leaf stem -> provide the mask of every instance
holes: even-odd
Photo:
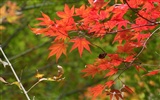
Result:
[[[7,62],[11,69],[14,75],[20,86],[27,99],[27,100],[31,100],[25,89],[22,84],[15,71],[12,65],[5,54],[1,46],[0,45],[0,50],[2,53]]]

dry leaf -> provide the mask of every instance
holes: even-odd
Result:
[[[1,59],[0,57],[0,62],[3,64],[4,68],[8,65],[10,65],[6,62],[1,60]]]
[[[0,77],[0,81],[7,84],[8,82],[5,81],[4,78]]]

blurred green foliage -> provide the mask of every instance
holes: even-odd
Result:
[[[51,44],[51,39],[42,36],[38,36],[32,33],[29,28],[30,26],[32,27],[37,23],[36,18],[41,17],[41,12],[43,12],[48,15],[49,15],[51,19],[57,18],[56,11],[63,10],[64,4],[75,5],[75,7],[79,7],[83,4],[87,4],[87,0],[12,0],[12,2],[16,2],[19,7],[22,8],[22,12],[23,16],[17,23],[3,23],[6,29],[0,32],[0,44],[3,46],[4,50],[15,69],[22,82],[27,91],[37,80],[35,77],[37,69],[39,73],[43,73],[47,77],[51,77],[57,73],[57,64],[55,61],[55,57],[48,58],[49,51],[48,48]],[[82,78],[83,74],[80,72],[84,68],[86,64],[93,63],[95,58],[103,51],[95,47],[91,47],[92,53],[85,51],[82,58],[80,58],[78,53],[75,49],[71,54],[66,55],[68,57],[62,56],[58,62],[64,68],[65,72],[64,76],[66,80],[59,82],[41,82],[30,91],[28,95],[32,98],[35,97],[35,100],[88,100],[85,94],[86,87],[94,85],[98,83],[107,81],[99,76],[93,79],[90,77]],[[135,92],[134,94],[128,97],[128,100],[158,100],[160,97],[160,80],[159,76],[147,77],[140,77],[146,73],[141,70],[139,74],[135,69],[136,68],[132,68],[125,72],[121,77]],[[158,34],[154,34],[152,38],[149,41],[146,49],[141,55],[138,63],[140,62],[142,66],[149,70],[160,68],[160,31]],[[1,90],[0,91],[0,100],[24,100],[26,99],[24,95],[17,86],[11,86],[0,83]],[[114,35],[108,35],[102,39],[97,39],[91,40],[94,44],[101,46],[105,50],[110,53],[114,52],[116,49],[116,45],[112,44],[112,42]],[[5,68],[0,64],[0,76],[5,78],[7,82],[12,82],[16,81],[9,67]],[[2,6],[8,0],[1,0],[0,6]],[[121,84],[116,84],[117,89],[121,87]],[[0,58],[4,59],[1,53]]]

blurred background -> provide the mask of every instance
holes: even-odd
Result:
[[[96,76],[95,78],[87,77],[84,78],[81,70],[84,69],[86,64],[90,64],[94,62],[94,61],[102,51],[95,47],[91,47],[92,54],[84,50],[82,58],[79,57],[78,50],[74,50],[72,53],[68,53],[67,57],[63,56],[62,55],[57,64],[56,61],[54,56],[48,59],[49,50],[48,49],[52,42],[51,38],[44,37],[43,35],[36,35],[32,33],[29,27],[35,27],[33,26],[39,22],[35,19],[41,17],[41,11],[48,15],[51,19],[58,18],[55,13],[58,11],[63,10],[64,4],[68,4],[70,7],[75,5],[75,7],[79,7],[83,4],[89,5],[87,0],[11,0],[9,3],[8,0],[1,0],[0,5],[0,44],[12,64],[14,68],[21,80],[27,91],[37,80],[36,75],[37,71],[45,75],[44,77],[51,77],[57,74],[57,65],[61,65],[64,69],[65,73],[64,74],[65,80],[58,82],[49,82],[47,81],[41,82],[37,85],[28,93],[31,98],[35,98],[35,100],[91,100],[92,94],[91,96],[87,90],[88,88],[97,84],[106,82],[107,80],[100,76]],[[131,69],[122,74],[121,78],[125,81],[127,85],[133,89],[134,93],[133,95],[127,94],[125,95],[127,100],[159,100],[160,96],[160,74],[152,77],[140,77],[146,72],[142,71],[139,72],[132,68]],[[160,68],[160,31],[158,34],[154,34],[147,44],[147,48],[141,55],[138,63],[140,62],[142,66],[149,70]],[[25,96],[19,88],[15,85],[10,86],[0,82],[0,100],[26,100]],[[116,49],[116,44],[112,44],[112,41],[115,35],[108,35],[102,39],[97,39],[91,40],[95,44],[100,46],[109,53],[113,53]],[[16,80],[12,72],[8,66],[5,69],[0,63],[0,77],[2,77],[8,82],[12,82],[16,81]],[[105,94],[100,96],[97,100],[110,100]],[[122,84],[120,83],[115,85],[116,88],[120,88]],[[3,61],[5,59],[0,52],[0,57]],[[7,11],[6,9],[11,9]],[[111,2],[111,4],[115,2]]]

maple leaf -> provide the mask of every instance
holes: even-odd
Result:
[[[80,15],[84,14],[85,10],[85,5],[82,5],[80,8],[76,8],[75,11],[76,15]]]
[[[136,55],[131,55],[127,57],[126,57],[124,61],[125,62],[131,62],[135,59],[134,56]]]
[[[135,66],[137,71],[139,72],[140,70],[141,69],[145,71],[147,70],[145,68],[138,65],[136,66]]]
[[[70,52],[76,48],[78,48],[78,50],[81,58],[82,54],[82,53],[84,49],[84,48],[90,52],[91,52],[90,49],[89,44],[90,46],[90,42],[84,38],[80,37],[80,38],[71,39],[70,42],[74,42],[74,44],[71,49]]]
[[[49,30],[49,28],[31,28],[30,26],[31,31],[37,35],[42,34],[43,34]]]
[[[84,77],[87,76],[91,75],[93,78],[97,72],[99,72],[98,68],[96,66],[89,64],[89,66],[88,64],[86,68],[81,71],[86,73],[84,76]]]
[[[70,9],[68,5],[66,4],[65,3],[64,12],[61,11],[57,12],[57,15],[61,18],[65,18],[63,19],[71,17],[74,15],[74,6]]]
[[[114,66],[119,66],[122,62],[122,58],[120,58],[118,54],[108,54],[109,58],[110,56],[111,62]]]
[[[113,82],[115,81],[111,80],[105,83],[108,88],[109,88],[115,83]]]
[[[121,88],[121,92],[126,92],[126,91],[131,94],[134,92],[127,86],[123,84],[123,87]]]
[[[110,63],[106,62],[107,63],[102,63],[98,65],[98,69],[99,67],[101,71],[103,71],[111,68],[112,67]]]
[[[88,0],[89,3],[93,6],[97,8],[99,8],[103,7],[108,4],[110,0],[108,2],[104,2],[104,0]]]
[[[56,60],[57,62],[59,58],[62,54],[62,52],[65,56],[66,55],[66,51],[67,45],[63,42],[65,41],[54,41],[54,44],[50,46],[49,50],[51,50],[50,55],[49,53],[49,57],[54,56],[52,55],[56,55]]]
[[[114,75],[115,74],[118,72],[118,69],[111,69],[110,72],[107,73],[105,77]]]
[[[115,100],[116,97],[116,100],[119,100],[120,97],[120,100],[124,100],[123,99],[122,95],[120,91],[116,89],[112,89],[114,90],[111,90],[109,94],[110,94],[110,100]]]
[[[89,92],[90,90],[93,95],[93,99],[97,97],[98,95],[102,94],[102,92],[104,88],[104,86],[100,84],[98,85],[91,88],[90,88]]]
[[[122,46],[118,46],[117,49],[118,47],[118,52],[123,53],[127,53],[128,54],[132,53],[133,47],[130,43],[127,43]]]
[[[140,41],[141,40],[148,38],[150,35],[151,34],[142,34],[138,33],[137,35],[137,39],[139,43]]]
[[[160,70],[156,70],[152,71],[142,76],[152,76],[157,74],[160,73]]]
[[[49,16],[42,12],[41,11],[43,18],[37,18],[37,20],[41,20],[43,22],[41,22],[37,25],[45,26],[49,25],[53,25],[54,23],[50,18]]]

